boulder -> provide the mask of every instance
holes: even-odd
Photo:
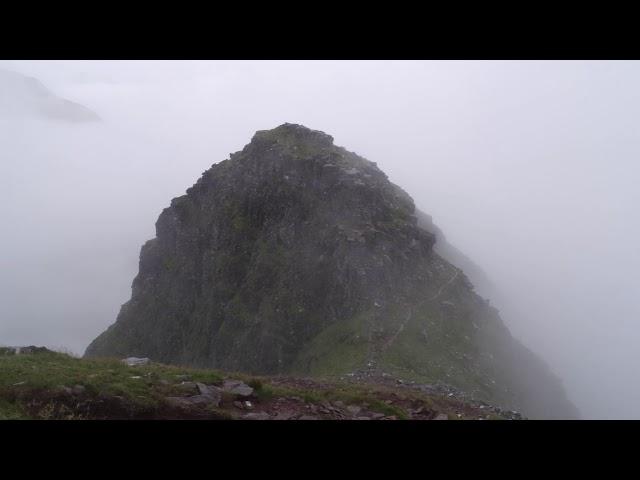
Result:
[[[196,383],[197,387],[200,393],[200,396],[210,399],[211,402],[218,406],[220,405],[222,398],[222,390],[216,386],[210,385],[206,385],[202,383]]]
[[[268,420],[272,417],[266,412],[252,412],[246,414],[242,416],[243,419],[248,420]]]
[[[75,395],[80,395],[84,393],[85,393],[86,389],[84,386],[80,385],[74,385],[72,388],[72,393]]]
[[[223,391],[230,393],[239,397],[245,398],[250,397],[253,393],[253,388],[245,384],[244,382],[236,380],[225,380],[222,387]]]
[[[193,396],[202,393],[195,382],[182,382],[174,386],[175,390],[186,395]]]
[[[145,365],[149,363],[150,363],[150,359],[145,357],[146,358],[133,357],[129,357],[122,360],[122,361],[129,366],[136,366]]]
[[[353,405],[350,405],[345,408],[353,415],[358,415],[362,409],[361,408],[361,407]]]

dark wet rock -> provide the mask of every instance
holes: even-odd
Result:
[[[211,402],[217,406],[221,403],[222,395],[222,390],[216,386],[210,385],[206,385],[202,383],[195,383],[201,396],[210,399]]]
[[[198,395],[200,392],[196,383],[195,382],[187,381],[188,382],[183,382],[174,386],[174,389],[186,395]]]
[[[193,405],[193,401],[190,401],[190,397],[166,397],[165,399],[168,404],[175,407],[187,407]]]
[[[291,420],[297,415],[296,412],[292,411],[279,411],[274,418],[274,420]]]
[[[214,398],[216,397],[201,395],[193,395],[195,396],[179,397],[166,397],[166,401],[171,405],[184,408],[206,406],[219,406],[221,400]]]
[[[174,386],[182,393],[185,393],[185,396],[172,396],[166,398],[167,402],[174,406],[185,408],[196,406],[212,406],[216,407],[220,406],[222,398],[222,390],[216,386],[203,384],[204,383],[184,382],[182,384]]]
[[[298,416],[297,420],[301,420],[305,421],[306,420],[319,420],[319,418],[315,416],[309,415],[303,415],[299,417]]]
[[[224,391],[237,396],[244,398],[251,397],[253,394],[253,388],[245,384],[244,382],[236,380],[225,380],[222,387]]]

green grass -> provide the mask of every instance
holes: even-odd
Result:
[[[9,418],[24,417],[24,402],[28,399],[38,398],[45,394],[61,392],[64,386],[71,388],[77,385],[84,387],[84,395],[90,398],[105,395],[122,397],[134,409],[152,409],[158,407],[166,396],[177,393],[176,384],[180,383],[180,375],[187,375],[190,380],[210,384],[221,384],[222,376],[214,371],[185,368],[154,364],[130,367],[119,360],[107,359],[81,359],[60,353],[41,353],[33,355],[21,355],[0,357],[0,418]]]
[[[410,417],[401,405],[420,405],[432,411],[456,414],[456,402],[442,396],[433,396],[411,390],[401,391],[388,386],[357,384],[342,380],[320,379],[310,387],[306,382],[301,385],[295,380],[274,384],[275,378],[188,368],[158,364],[130,367],[116,359],[80,359],[65,354],[54,352],[0,357],[0,420],[27,419],[75,419],[98,418],[153,418],[167,411],[166,397],[189,394],[178,385],[184,380],[221,385],[224,378],[233,378],[244,382],[253,388],[257,403],[266,404],[279,397],[298,397],[309,403],[320,405],[325,402],[342,402],[401,419]],[[233,395],[224,392],[221,407],[209,408],[211,415],[216,418],[231,418]],[[112,400],[118,397],[122,399],[125,411],[99,409],[100,399]],[[81,394],[73,395],[64,392],[63,387],[73,388],[77,384],[85,388]],[[88,402],[90,409],[76,405]]]
[[[396,340],[385,353],[380,363],[388,372],[398,377],[423,383],[445,383],[487,399],[491,399],[493,393],[486,388],[488,381],[487,371],[477,365],[480,354],[474,340],[475,333],[472,328],[470,319],[462,315],[444,317],[438,310],[438,306],[425,306],[413,312],[413,317]]]
[[[302,373],[315,376],[328,376],[351,372],[365,365],[368,351],[368,342],[366,329],[369,312],[365,312],[347,321],[341,321],[327,328],[315,337],[296,360],[291,370],[296,373]]]
[[[0,420],[18,420],[26,418],[25,414],[19,406],[14,403],[8,401],[0,398]]]
[[[276,397],[298,397],[302,399],[307,403],[320,404],[324,402],[332,402],[341,401],[348,405],[359,405],[368,404],[370,410],[381,413],[388,416],[394,415],[400,419],[407,419],[407,414],[400,406],[386,404],[380,398],[382,391],[363,386],[357,386],[346,384],[334,384],[331,388],[325,389],[306,389],[268,385],[263,386],[262,397],[270,399]]]
[[[288,153],[294,155],[299,158],[310,158],[319,154],[328,148],[336,148],[311,142],[302,142],[295,137],[297,136],[286,129],[279,129],[277,128],[272,130],[256,132],[261,139],[277,144]]]

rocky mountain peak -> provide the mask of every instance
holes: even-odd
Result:
[[[333,138],[322,132],[289,123],[256,133],[250,143],[227,159],[212,166],[183,196],[173,199],[156,222],[156,236],[141,248],[139,272],[133,283],[131,300],[123,305],[116,322],[87,348],[86,356],[148,357],[156,361],[266,374],[294,373],[306,376],[353,375],[364,378],[394,377],[451,386],[472,396],[537,415],[530,399],[543,395],[546,403],[568,412],[561,386],[537,358],[512,338],[495,310],[476,294],[465,274],[434,251],[435,235],[427,229],[430,222],[418,221],[413,200],[372,162],[333,144]],[[535,378],[546,390],[529,385],[525,378]]]
[[[317,146],[319,148],[333,146],[333,137],[321,131],[310,129],[302,125],[289,123],[285,123],[273,129],[257,131],[250,142],[254,144],[258,143],[269,144],[277,143],[295,146],[297,144],[304,144]]]

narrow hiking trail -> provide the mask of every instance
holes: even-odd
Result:
[[[376,365],[381,357],[393,344],[409,323],[413,317],[413,309],[410,308],[405,318],[401,323],[396,331],[385,341],[381,344],[375,341],[373,323],[370,327],[368,339],[369,343],[366,368],[371,374],[377,370]],[[455,281],[458,277],[461,271],[460,269],[456,269],[455,273],[451,277],[446,283],[444,283],[434,295],[425,301],[423,305],[433,302],[440,298],[443,294]]]
[[[443,285],[441,287],[437,293],[426,302],[428,303],[437,299],[441,296],[445,289],[453,283],[456,279],[461,271],[460,269],[456,269],[456,271],[454,275]]]

